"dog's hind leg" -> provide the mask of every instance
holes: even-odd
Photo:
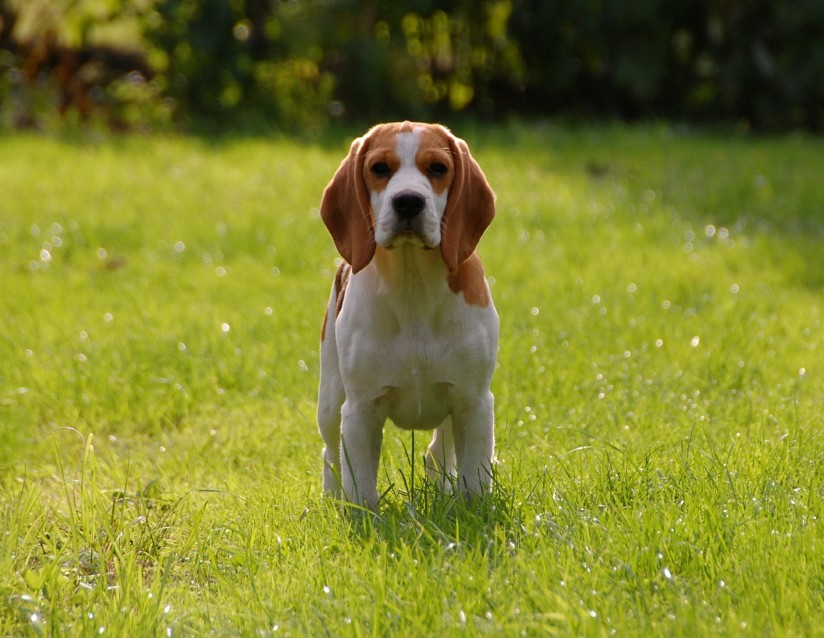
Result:
[[[318,396],[317,415],[318,426],[325,445],[322,455],[323,459],[323,491],[326,495],[340,499],[343,495],[340,479],[341,475],[340,448],[341,408],[345,400],[345,392],[340,374],[335,333],[335,299],[337,292],[333,286],[332,298],[328,308],[323,330],[320,348],[320,379]]]
[[[425,465],[429,481],[436,485],[446,493],[450,493],[457,476],[457,465],[451,417],[447,417],[439,427],[435,429],[433,437],[425,456]]]

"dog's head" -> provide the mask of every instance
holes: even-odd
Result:
[[[350,264],[355,273],[370,263],[377,245],[391,249],[406,242],[426,249],[438,248],[451,273],[470,256],[495,213],[494,195],[481,169],[470,153],[466,143],[441,125],[404,122],[377,125],[352,143],[349,153],[324,191],[320,212],[341,256]]]

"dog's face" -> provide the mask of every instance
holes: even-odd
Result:
[[[353,142],[349,153],[326,188],[320,209],[321,215],[341,255],[352,267],[352,272],[356,273],[370,263],[377,245],[391,249],[407,242],[428,250],[438,247],[450,272],[455,272],[460,264],[470,256],[495,213],[494,195],[478,165],[472,157],[466,144],[441,125],[404,122],[378,125]]]
[[[385,127],[374,135],[365,156],[363,175],[370,197],[370,203],[375,217],[374,224],[375,242],[388,250],[404,243],[412,243],[428,249],[438,247],[441,242],[441,222],[447,205],[449,189],[454,177],[454,164],[446,136],[436,130],[424,132],[422,127],[400,130],[395,127]]]

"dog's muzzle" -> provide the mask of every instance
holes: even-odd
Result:
[[[394,195],[391,199],[390,205],[395,217],[392,229],[392,247],[406,243],[411,243],[428,249],[433,248],[425,230],[425,213],[427,205],[426,198],[414,191],[403,191]]]
[[[406,223],[411,226],[414,220],[423,212],[426,203],[424,198],[415,192],[405,191],[394,196],[392,200],[392,208],[396,214],[399,222]]]

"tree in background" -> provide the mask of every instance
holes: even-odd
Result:
[[[687,0],[675,3],[659,0],[321,0],[0,0],[0,113],[6,126],[41,126],[48,121],[103,121],[113,129],[168,123],[206,123],[216,127],[265,125],[291,131],[319,131],[334,117],[362,123],[397,118],[444,119],[459,111],[482,117],[565,114],[629,118],[663,117],[689,121],[737,121],[761,130],[824,129],[824,4],[819,0]]]
[[[129,128],[143,122],[169,119],[168,106],[157,83],[153,81],[154,69],[142,43],[142,19],[152,0],[89,2],[85,0],[0,0],[0,124],[20,128],[47,126],[56,119],[85,122],[97,114],[104,113],[108,124],[114,129]]]
[[[227,112],[256,112],[289,127],[303,128],[322,125],[329,116],[347,114],[359,119],[379,119],[389,113],[407,113],[411,117],[427,118],[439,112],[463,110],[472,104],[491,112],[495,107],[485,91],[491,80],[516,76],[520,62],[516,46],[507,37],[506,26],[511,3],[505,1],[471,0],[447,3],[423,0],[401,3],[356,0],[283,2],[274,0],[166,0],[157,4],[148,21],[147,38],[162,54],[161,73],[166,77],[168,93],[180,103],[184,111],[219,118]]]

